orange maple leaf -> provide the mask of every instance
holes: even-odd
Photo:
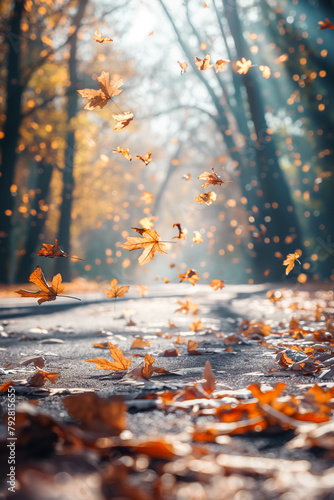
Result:
[[[28,382],[30,386],[37,387],[42,387],[48,379],[53,385],[56,382],[59,376],[59,372],[47,372],[40,370],[28,378]]]
[[[180,282],[186,281],[186,280],[190,282],[193,286],[195,285],[197,281],[201,279],[198,275],[195,270],[191,269],[188,269],[186,273],[182,274],[180,274],[177,276],[181,278]]]
[[[116,371],[127,370],[131,365],[131,359],[125,357],[122,350],[118,349],[117,346],[112,344],[113,343],[108,342],[109,351],[112,358],[115,362],[111,362],[107,360],[102,358],[98,358],[86,360],[86,362],[94,362],[97,369],[112,370]]]
[[[136,158],[140,160],[146,165],[148,165],[152,160],[151,156],[153,152],[149,151],[148,152],[145,156],[140,155],[136,155]]]
[[[212,192],[204,193],[200,193],[197,197],[193,200],[199,204],[201,204],[206,203],[204,204],[210,205],[216,200],[217,196],[215,192],[211,191]]]
[[[109,99],[118,95],[123,91],[118,88],[123,85],[123,79],[115,80],[110,80],[109,76],[109,72],[104,72],[104,70],[98,78],[97,78],[100,88],[99,90],[91,89],[85,89],[76,91],[83,97],[89,99],[89,102],[85,105],[84,109],[93,110],[97,107],[102,109],[107,103]]]
[[[288,254],[286,258],[283,262],[283,265],[287,266],[286,271],[285,269],[286,275],[288,275],[295,265],[295,261],[300,262],[298,259],[301,255],[301,253],[298,249],[294,254]]]
[[[73,259],[84,261],[86,260],[75,256],[71,256],[67,254],[59,247],[58,241],[55,237],[55,241],[54,245],[50,244],[43,243],[41,249],[37,252],[37,256],[41,256],[53,258],[64,257],[69,257]]]
[[[319,29],[322,30],[327,29],[334,30],[334,23],[333,25],[327,17],[325,21],[326,22],[320,21],[318,22],[319,26]]]
[[[139,266],[143,266],[150,261],[152,261],[156,252],[167,254],[166,246],[160,239],[159,235],[155,230],[136,228],[132,227],[133,230],[137,232],[143,236],[142,238],[138,237],[128,237],[125,243],[121,245],[121,248],[126,249],[130,251],[140,249],[144,250],[138,259],[139,263]]]
[[[197,319],[194,319],[190,325],[190,331],[194,331],[194,332],[206,329],[200,318]]]
[[[225,68],[226,64],[230,62],[230,60],[226,60],[220,59],[216,61],[216,67],[215,72],[217,73],[221,71]]]
[[[129,148],[126,149],[121,147],[122,146],[118,146],[117,148],[113,150],[113,153],[121,153],[127,160],[132,161],[132,158],[130,154],[129,153]]]
[[[244,57],[240,60],[236,61],[235,66],[237,66],[239,69],[236,71],[240,74],[246,74],[249,70],[252,65],[252,64],[251,60],[246,60],[246,58]]]
[[[192,239],[192,240],[194,243],[199,244],[204,241],[202,237],[200,232],[198,231],[194,231],[194,235]]]
[[[118,123],[114,126],[114,130],[120,130],[124,128],[133,120],[134,116],[132,112],[128,111],[125,112],[120,114],[112,114],[112,116]]]
[[[262,75],[265,79],[269,79],[271,75],[271,70],[268,66],[264,65],[260,65],[259,68],[260,72],[261,70]]]
[[[208,181],[204,183],[201,187],[204,188],[212,184],[215,185],[220,185],[224,183],[231,183],[234,181],[225,181],[220,178],[215,172],[214,168],[212,166],[211,171],[212,169],[212,175],[211,173],[206,171],[201,174],[198,178],[200,180],[204,180]]]
[[[211,64],[210,63],[210,59],[211,59],[209,54],[207,54],[204,59],[201,59],[195,56],[195,63],[197,67],[200,71],[203,71],[211,68],[215,65]]]
[[[178,228],[179,233],[178,235],[173,237],[173,238],[182,239],[186,239],[187,230],[182,231],[180,223],[175,223],[174,225],[173,223],[173,228],[176,227]]]
[[[62,277],[60,273],[53,277],[51,286],[48,285],[42,270],[38,265],[33,272],[29,277],[29,281],[33,283],[41,289],[38,291],[30,291],[21,289],[21,290],[15,292],[24,297],[39,297],[38,304],[40,305],[45,302],[50,301],[56,300],[57,295],[61,294],[65,287],[61,285]],[[81,300],[74,297],[69,297],[77,300]]]
[[[152,193],[146,191],[142,191],[143,195],[139,199],[143,201],[144,201],[145,204],[148,205],[152,203],[154,197]]]
[[[225,287],[224,281],[218,279],[214,279],[210,282],[210,286],[216,291]]]
[[[106,297],[111,298],[124,297],[124,294],[128,293],[130,287],[128,286],[124,286],[118,287],[118,279],[114,279],[110,281],[110,290],[108,289],[103,289],[103,292],[108,296]]]
[[[96,28],[96,30],[93,36],[93,40],[98,41],[96,42],[101,43],[111,42],[114,40],[108,37],[102,37],[102,34],[98,32],[98,28]]]
[[[177,61],[181,68],[181,75],[186,72],[188,66],[187,62],[183,62]]]

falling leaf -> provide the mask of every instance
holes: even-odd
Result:
[[[327,17],[325,21],[326,22],[320,21],[318,22],[319,26],[319,29],[322,30],[327,29],[334,30],[334,23],[333,25]]]
[[[224,281],[218,279],[214,279],[210,282],[210,286],[216,291],[225,287]]]
[[[42,247],[37,253],[38,256],[43,256],[53,258],[61,257],[65,257],[69,256],[59,247],[58,241],[55,237],[55,241],[54,245],[50,244],[43,243],[42,245],[43,249]]]
[[[154,32],[155,31],[151,31],[148,36],[153,36]]]
[[[220,59],[216,61],[216,68],[215,72],[217,73],[221,71],[225,68],[226,64],[230,62],[230,60],[226,60]]]
[[[186,239],[186,230],[184,231],[182,231],[180,223],[175,223],[174,225],[173,223],[173,228],[176,227],[178,228],[179,233],[178,235],[173,237],[173,238],[182,239]]]
[[[133,349],[142,349],[150,346],[150,342],[147,340],[143,340],[139,338],[135,338],[130,348]]]
[[[215,192],[211,191],[212,192],[205,193],[201,193],[197,197],[193,200],[199,204],[203,204],[204,203],[208,205],[210,205],[216,200],[217,196]]]
[[[200,232],[198,231],[194,231],[194,235],[192,239],[193,242],[197,244],[199,244],[203,242],[204,241],[202,237]]]
[[[130,154],[129,153],[129,148],[125,149],[120,146],[117,147],[117,148],[113,150],[113,153],[121,153],[127,160],[132,161],[132,158]]]
[[[118,95],[123,91],[118,88],[123,85],[123,79],[115,80],[110,80],[109,76],[109,72],[105,72],[103,71],[97,79],[101,90],[88,89],[78,90],[77,92],[83,97],[89,99],[89,102],[85,105],[84,109],[93,110],[97,107],[102,109],[107,103],[109,99]],[[114,117],[119,115],[111,115]]]
[[[210,63],[210,56],[208,53],[203,60],[195,56],[195,63],[197,67],[200,71],[203,71],[211,68],[215,65],[211,64]]]
[[[152,193],[146,191],[142,191],[142,195],[143,194],[140,198],[140,200],[144,201],[146,205],[148,205],[152,203],[154,197]]]
[[[191,175],[189,172],[188,174],[184,174],[182,177],[182,179],[187,180],[185,181],[189,181],[191,179]]]
[[[215,185],[220,185],[224,183],[231,183],[234,181],[223,181],[215,172],[214,168],[212,166],[211,171],[212,169],[212,174],[206,171],[201,174],[198,178],[200,180],[204,180],[208,181],[204,183],[201,187],[204,188],[212,184]]]
[[[112,114],[112,116],[118,123],[114,126],[114,130],[120,130],[124,128],[133,120],[134,116],[132,112],[128,111],[125,112],[120,114]]]
[[[197,331],[203,330],[205,329],[204,325],[201,320],[202,319],[198,319],[200,318],[193,320],[191,324],[190,325],[190,331],[196,332]]]
[[[188,349],[188,354],[193,355],[199,355],[203,354],[201,352],[196,350],[197,346],[198,348],[198,343],[192,340],[189,340],[188,342],[187,351]]]
[[[152,152],[150,151],[144,156],[140,155],[136,155],[136,158],[140,160],[146,165],[147,165],[152,161],[151,154],[152,156]]]
[[[108,296],[106,297],[111,298],[124,297],[124,294],[128,293],[130,287],[128,286],[124,286],[118,287],[118,281],[117,279],[113,279],[110,283],[110,290],[108,289],[103,289],[103,292]]]
[[[85,362],[94,362],[97,369],[110,370],[118,371],[123,370],[127,370],[131,365],[131,360],[125,357],[122,350],[118,349],[117,346],[112,344],[113,343],[108,342],[109,351],[112,358],[115,362],[111,362],[105,359],[100,358],[90,359]]]
[[[28,381],[29,385],[36,387],[42,387],[48,379],[53,385],[57,380],[60,374],[57,372],[47,372],[40,370],[39,371],[28,378]]]
[[[198,314],[199,307],[196,303],[195,305],[190,298],[186,296],[184,304],[181,300],[177,300],[177,302],[180,306],[175,312],[183,314],[187,314],[191,312],[192,312],[193,316]]]
[[[138,237],[128,237],[126,242],[120,246],[122,248],[131,251],[133,250],[142,249],[144,250],[138,259],[139,263],[139,266],[142,266],[149,262],[153,260],[154,256],[157,251],[161,253],[167,254],[166,245],[161,241],[159,236],[157,232],[153,230],[142,228],[131,228],[143,236],[142,238]]]
[[[177,61],[181,68],[181,75],[185,73],[187,69],[188,65],[187,62],[183,62]]]
[[[103,43],[110,42],[114,41],[110,38],[108,37],[102,37],[102,34],[98,32],[98,28],[96,28],[96,30],[93,36],[93,40],[97,41],[99,43]]]
[[[198,275],[195,270],[191,269],[188,269],[186,273],[182,274],[180,274],[177,276],[181,278],[180,282],[186,281],[186,280],[190,282],[193,286],[195,285],[197,281],[201,279]]]
[[[29,281],[33,283],[41,289],[38,291],[30,291],[22,289],[16,292],[20,294],[23,297],[39,297],[38,304],[40,305],[45,302],[50,301],[56,300],[57,295],[61,294],[65,287],[61,285],[62,279],[61,274],[55,275],[52,280],[51,286],[48,285],[42,270],[38,265],[33,272],[29,277]]]
[[[268,66],[262,65],[260,65],[259,68],[260,72],[261,70],[262,75],[265,79],[269,79],[271,75],[271,70]]]
[[[146,286],[142,285],[137,285],[136,290],[137,293],[143,297],[145,297],[148,292],[148,288]]]
[[[235,66],[239,67],[240,68],[236,71],[240,74],[246,74],[249,70],[252,65],[252,64],[251,60],[246,60],[246,58],[244,57],[240,60],[236,61]]]
[[[283,265],[287,266],[286,271],[285,269],[286,274],[287,276],[294,267],[296,261],[300,263],[301,262],[297,259],[301,256],[301,252],[297,250],[294,254],[288,254],[286,258],[283,262]]]

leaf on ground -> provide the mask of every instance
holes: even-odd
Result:
[[[126,414],[127,406],[121,396],[114,396],[107,399],[104,399],[93,393],[85,393],[79,395],[71,396],[63,398],[62,401],[69,415],[85,424],[90,430],[97,431],[107,431],[110,435],[118,436],[122,431],[126,429]]]
[[[166,357],[175,357],[179,355],[179,350],[177,349],[168,349],[164,351],[163,356]]]
[[[103,292],[108,296],[106,297],[111,298],[124,297],[124,294],[128,293],[130,287],[128,286],[124,286],[118,287],[118,281],[117,279],[113,279],[110,283],[110,290],[108,289],[103,289]]]
[[[135,338],[130,348],[133,349],[142,349],[150,346],[151,345],[149,341],[148,340],[144,340],[139,338]]]
[[[109,72],[104,72],[104,70],[98,78],[97,78],[100,88],[99,90],[89,89],[78,90],[77,92],[83,97],[88,99],[90,101],[85,105],[84,109],[93,110],[97,107],[102,109],[107,103],[109,99],[118,95],[123,91],[119,89],[123,84],[123,79],[115,80],[110,80],[109,76]],[[114,117],[117,115],[111,115]]]
[[[195,56],[195,63],[197,67],[200,71],[203,71],[211,68],[215,65],[209,63],[211,58],[209,54],[207,54],[204,59],[201,59]]]
[[[187,281],[188,281],[194,286],[198,280],[202,279],[200,278],[195,270],[189,268],[186,273],[183,274],[181,273],[177,276],[181,278],[180,282]]]
[[[58,274],[53,277],[51,287],[47,284],[46,280],[41,268],[37,266],[29,278],[29,281],[33,283],[41,289],[38,291],[30,291],[21,289],[21,290],[15,292],[24,297],[39,297],[38,304],[40,305],[45,302],[50,301],[56,300],[57,295],[61,294],[65,287],[61,285],[62,279],[61,274]]]
[[[203,353],[201,352],[196,350],[197,346],[198,348],[198,343],[192,340],[189,340],[188,342],[187,351],[188,349],[188,354],[193,355],[200,355]]]
[[[217,279],[213,279],[210,283],[210,287],[211,287],[216,291],[225,287],[224,281]]]
[[[100,358],[90,359],[85,362],[94,362],[97,369],[110,370],[119,371],[123,370],[127,370],[131,365],[131,360],[125,357],[122,350],[118,349],[117,346],[112,344],[113,343],[108,342],[109,351],[112,358],[115,362],[111,362],[105,359]]]
[[[207,205],[211,205],[217,198],[217,196],[215,192],[211,191],[212,192],[205,193],[201,193],[197,196],[193,200],[199,204],[203,204],[204,203]]]
[[[179,345],[181,345],[185,343],[186,342],[186,338],[182,338],[180,333],[177,338],[174,343],[174,344]]]
[[[143,155],[136,155],[136,158],[140,160],[146,165],[147,165],[152,161],[151,154],[152,156],[152,152],[150,150],[146,155],[142,156]]]
[[[5,383],[0,386],[0,392],[4,393],[8,391],[9,387],[10,387],[14,384],[13,383],[12,381],[9,381]]]
[[[127,160],[132,161],[132,158],[130,154],[129,153],[129,148],[123,148],[120,146],[119,146],[115,149],[114,148],[113,153],[119,153],[123,155]]]
[[[56,382],[59,376],[59,372],[47,372],[40,370],[39,371],[28,378],[28,382],[30,386],[37,387],[42,387],[48,379],[53,385]]]
[[[126,242],[120,246],[122,248],[131,251],[139,249],[143,249],[144,250],[138,259],[139,262],[139,266],[142,266],[153,260],[156,251],[167,255],[166,246],[160,239],[160,237],[155,230],[136,228],[131,228],[143,236],[142,238],[138,237],[128,237]]]
[[[207,394],[211,394],[215,389],[215,378],[213,374],[211,365],[209,361],[206,361],[203,373],[203,377],[206,381],[201,383],[202,386],[204,390]]]
[[[114,130],[120,130],[126,127],[134,118],[134,116],[132,112],[128,111],[125,112],[120,114],[112,114],[112,116],[117,122],[115,126],[114,125]]]
[[[59,246],[58,241],[55,237],[55,241],[54,245],[50,244],[43,243],[42,245],[43,249],[42,247],[37,253],[38,256],[41,256],[53,258],[64,257],[68,257],[68,256]]]
[[[298,260],[301,255],[301,251],[297,250],[294,254],[288,254],[286,258],[283,262],[283,265],[287,266],[286,271],[285,269],[286,274],[287,276],[294,267],[296,261],[300,263],[299,260]]]
[[[104,43],[111,42],[114,40],[108,37],[102,37],[102,34],[98,32],[98,28],[96,28],[96,30],[94,34],[93,35],[93,40],[97,41],[99,43]]]
[[[38,356],[32,355],[34,356],[29,356],[25,357],[19,361],[11,363],[7,365],[6,364],[4,368],[8,369],[12,369],[16,367],[25,366],[27,366],[32,363],[34,364],[35,368],[42,369],[45,365],[45,357],[36,355]]]

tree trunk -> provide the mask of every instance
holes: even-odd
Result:
[[[23,86],[20,80],[20,47],[21,21],[24,8],[24,0],[16,0],[14,4],[14,8],[11,21],[10,32],[7,36],[9,47],[7,69],[7,91],[6,120],[4,128],[4,135],[1,144],[0,209],[0,282],[7,283],[10,281],[10,240],[13,224],[14,198],[10,190],[14,180],[16,157],[16,149],[19,136],[19,128],[22,117],[21,114],[21,102],[23,90]]]
[[[71,122],[73,118],[77,115],[78,107],[78,99],[77,88],[78,84],[77,65],[77,32],[70,40],[69,44],[70,46],[69,69],[70,85],[68,94],[67,109],[67,113],[69,129],[67,133],[65,155],[65,165],[63,171],[63,181],[62,200],[58,236],[61,246],[65,249],[66,253],[70,253],[70,231],[74,184],[74,177],[73,173],[74,169],[75,145],[75,131]],[[57,259],[55,265],[55,273],[61,273],[64,281],[70,281],[71,278],[70,259]],[[73,23],[76,27],[80,26],[88,0],[80,0],[78,3],[78,10]]]
[[[52,166],[40,162],[38,166],[35,192],[35,196],[31,208],[31,213],[28,222],[28,233],[25,245],[25,252],[20,261],[15,280],[18,283],[22,283],[26,282],[32,270],[38,244],[41,245],[40,236],[44,228],[47,212],[45,212],[40,209],[41,205],[45,202],[48,196],[53,171]]]

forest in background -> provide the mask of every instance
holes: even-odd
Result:
[[[178,273],[194,267],[203,279],[221,278],[230,283],[334,280],[332,220],[333,208],[333,112],[331,86],[333,79],[333,29],[322,30],[318,23],[333,16],[333,2],[255,0],[203,1],[127,0],[112,2],[97,0],[41,1],[18,0],[1,2],[1,74],[0,283],[26,282],[36,263],[36,253],[43,242],[52,243],[55,237],[68,254],[81,256],[86,262],[57,259],[43,264],[47,272],[60,272],[66,281],[79,276],[101,281],[115,277],[124,282],[152,282],[155,278],[176,281]],[[143,270],[138,267],[137,256],[120,248],[143,217],[157,217],[153,224],[163,240],[178,242],[169,245],[168,256],[159,256]],[[85,102],[76,90],[98,88],[96,80],[103,70],[110,73],[111,79],[124,79],[123,92],[102,109],[84,110]],[[203,191],[198,175],[213,168],[224,181],[232,181],[214,189],[218,197],[210,206],[193,201]],[[221,59],[230,61],[222,71],[199,70],[194,57],[203,58],[210,53],[212,63]],[[288,253],[298,250],[302,252],[300,265],[286,277],[282,263]],[[112,115],[130,109],[135,119],[123,130],[115,131]],[[235,62],[244,57],[252,63],[246,74],[239,74]],[[114,41],[100,44],[92,39],[96,29]],[[175,222],[188,230],[186,239],[176,240]],[[131,162],[113,151],[119,146],[130,149]],[[146,164],[135,157],[152,151],[152,161]],[[193,231],[199,231],[204,241],[199,244],[192,241]],[[177,61],[188,63],[184,73]],[[271,68],[267,79],[261,67]]]

